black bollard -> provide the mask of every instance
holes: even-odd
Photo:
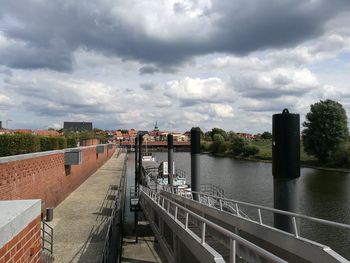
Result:
[[[168,154],[168,184],[171,186],[173,186],[173,177],[175,173],[174,168],[174,164],[173,166],[174,161],[173,154],[174,156],[173,149],[173,136],[172,134],[168,134],[167,136]]]
[[[138,170],[137,167],[138,160],[137,155],[138,152],[137,151],[137,145],[138,139],[139,138],[135,137],[134,150],[135,148],[135,192],[138,186],[137,185]]]
[[[289,113],[288,109],[284,109],[282,114],[273,114],[272,135],[272,171],[274,179],[273,189],[274,191],[274,209],[296,212],[297,203],[296,188],[296,181],[299,176],[300,178],[300,119],[299,114],[293,114]],[[291,217],[274,213],[274,226],[282,230],[292,233],[294,233],[293,223]]]
[[[199,192],[200,190],[200,161],[200,130],[197,128],[192,128],[191,131],[191,185],[192,191],[194,191]],[[194,194],[193,196],[194,200],[195,200],[199,201],[198,194]]]
[[[144,135],[140,134],[138,136],[138,142],[139,154],[138,163],[139,161],[138,172],[138,184],[140,184],[142,176],[142,148],[143,136]]]

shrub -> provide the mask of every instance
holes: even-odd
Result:
[[[330,154],[330,165],[335,166],[340,166],[344,167],[349,165],[350,161],[350,152],[348,147],[344,144],[340,145]]]
[[[258,154],[259,152],[259,148],[253,145],[248,145],[244,147],[243,150],[243,156],[247,157],[253,155]]]
[[[200,148],[201,152],[210,152],[211,148],[211,144],[209,144],[209,143],[205,141],[201,141]]]
[[[67,139],[64,137],[39,137],[40,139],[40,150],[42,151],[46,151],[63,149],[67,148]]]
[[[40,138],[29,134],[10,134],[8,135],[0,135],[0,156],[7,156],[21,154],[36,152],[40,151]]]
[[[243,153],[244,149],[247,145],[247,141],[244,139],[237,136],[235,136],[231,138],[230,147],[230,149],[232,153],[234,156],[241,155]]]
[[[77,139],[73,137],[69,137],[68,139],[67,137],[67,147],[69,148],[73,148],[77,147]]]
[[[58,149],[63,149],[67,148],[67,139],[64,137],[57,137],[58,145]]]

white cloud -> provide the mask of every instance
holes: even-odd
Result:
[[[214,103],[212,103],[207,106],[202,107],[203,112],[207,112],[212,117],[221,119],[224,118],[229,118],[234,117],[234,114],[233,109],[230,105]]]
[[[219,78],[215,77],[203,79],[199,78],[194,78],[186,77],[181,80],[173,80],[166,83],[166,89],[165,93],[168,97],[182,101],[184,104],[193,105],[197,103],[206,102],[231,101],[233,100],[233,93],[228,89],[223,81]]]

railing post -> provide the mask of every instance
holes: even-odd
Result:
[[[220,210],[223,211],[222,199],[220,199]]]
[[[176,205],[175,210],[174,218],[175,222],[177,221],[178,208]]]
[[[233,240],[231,237],[230,239],[230,261],[231,263],[235,263],[236,261],[236,240]]]
[[[299,235],[296,221],[296,217],[293,216],[292,219],[294,231],[295,236],[298,237],[299,237]]]
[[[259,207],[258,209],[259,223],[261,226],[263,224],[262,219],[261,210]]]
[[[201,237],[201,244],[204,244],[205,242],[205,238],[206,226],[205,222],[202,222]]]
[[[186,212],[185,223],[185,229],[188,229],[188,222],[189,216],[188,212]]]

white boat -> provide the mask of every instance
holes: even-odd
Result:
[[[168,185],[168,162],[161,162],[161,164],[158,163],[155,158],[152,154],[147,154],[142,156],[143,176],[142,181],[144,185],[152,188],[159,189],[163,187]],[[188,186],[186,183],[186,175],[184,171],[176,169],[173,178],[173,186],[178,187],[187,188]]]

